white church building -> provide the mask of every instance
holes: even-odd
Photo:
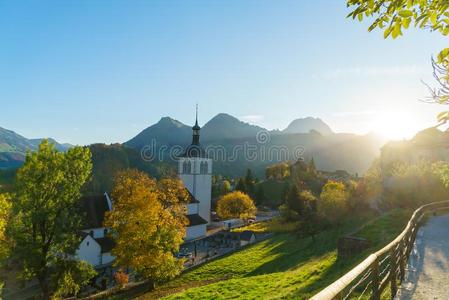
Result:
[[[200,127],[198,124],[197,114],[195,124],[192,129],[193,131],[192,143],[186,149],[183,155],[179,158],[178,167],[179,176],[182,181],[189,192],[191,198],[187,208],[188,210],[187,216],[189,223],[186,232],[186,241],[200,238],[206,236],[207,226],[210,222],[211,214],[211,199],[212,177],[212,159],[208,158],[206,151],[200,146]]]

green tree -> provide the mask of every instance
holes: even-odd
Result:
[[[13,203],[13,213],[12,236],[14,243],[13,254],[23,267],[24,278],[28,279],[37,278],[43,294],[43,299],[49,299],[51,294],[50,286],[54,286],[58,283],[49,284],[50,275],[50,268],[63,266],[68,255],[74,254],[80,240],[78,233],[81,227],[81,219],[78,208],[81,188],[89,177],[92,167],[89,148],[74,147],[65,152],[59,152],[45,139],[40,145],[37,152],[28,152],[24,164],[17,173],[17,198]]]
[[[115,246],[111,252],[116,258],[114,264],[120,267],[133,269],[153,284],[174,277],[182,270],[183,262],[172,254],[178,252],[186,232],[185,228],[189,223],[185,216],[188,199],[188,194],[182,183],[178,180],[170,179],[164,179],[157,181],[148,177],[145,173],[135,170],[128,170],[117,173],[112,194],[114,201],[114,209],[106,213],[105,225],[111,229],[111,235],[115,240]]]
[[[236,185],[235,189],[236,191],[240,191],[244,193],[247,193],[247,189],[246,187],[245,180],[243,178],[239,178]]]
[[[251,169],[247,169],[247,172],[244,180],[247,192],[249,195],[254,196],[255,194],[255,186],[254,177],[253,177]]]
[[[0,266],[3,259],[4,259],[8,256],[10,247],[12,242],[7,238],[6,229],[9,222],[11,211],[11,206],[12,208],[11,202],[7,194],[0,194]],[[0,299],[1,297],[3,284],[0,280]]]
[[[329,180],[325,185],[320,195],[320,200],[318,210],[321,216],[325,218],[333,224],[341,222],[347,208],[347,201],[348,199],[344,183]]]
[[[218,216],[222,219],[227,219],[238,218],[246,220],[254,216],[256,212],[256,208],[252,199],[248,195],[244,193],[239,191],[235,191],[227,194],[223,196],[218,200],[217,205],[217,212]]]
[[[286,203],[289,209],[295,211],[297,215],[301,215],[304,213],[305,205],[304,199],[300,196],[300,191],[297,185],[292,185],[287,193],[286,199]]]
[[[90,282],[93,277],[97,275],[96,271],[93,268],[90,264],[84,261],[66,260],[61,263],[55,271],[54,269],[52,273],[53,280],[56,284],[57,288],[52,298],[61,299],[71,296],[77,296],[82,287],[87,286]]]
[[[223,195],[229,193],[231,190],[231,185],[229,181],[227,180],[223,180],[221,184],[221,195]]]
[[[265,202],[267,198],[262,185],[261,184],[257,190],[255,200],[256,200],[256,204],[260,205],[264,203],[266,203]]]

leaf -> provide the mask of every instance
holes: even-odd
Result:
[[[413,12],[410,10],[403,10],[399,11],[398,15],[404,18],[407,18],[413,16]]]

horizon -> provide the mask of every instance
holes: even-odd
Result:
[[[269,1],[250,1],[235,3],[198,1],[191,5],[178,1],[133,2],[130,6],[113,1],[106,6],[100,1],[69,3],[52,1],[38,2],[0,2],[0,35],[3,46],[0,50],[1,79],[0,86],[3,112],[1,126],[29,138],[51,137],[61,143],[80,144],[125,142],[164,116],[170,116],[187,125],[193,124],[195,103],[199,104],[201,125],[220,112],[225,112],[245,122],[271,130],[286,128],[292,120],[309,116],[322,119],[335,132],[362,134],[374,132],[390,139],[411,138],[417,131],[436,125],[436,115],[442,108],[419,101],[428,97],[428,89],[421,81],[433,85],[430,60],[445,43],[440,35],[410,29],[407,35],[396,40],[384,40],[380,31],[370,33],[366,30],[368,22],[357,23],[345,17],[349,11],[343,3],[323,1],[310,3],[287,1],[281,6]],[[310,11],[321,12],[320,23],[316,22]]]

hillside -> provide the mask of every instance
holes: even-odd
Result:
[[[230,255],[206,264],[185,273],[175,280],[138,299],[155,299],[167,296],[168,299],[307,299],[342,275],[369,253],[379,249],[401,232],[410,217],[410,213],[406,211],[393,211],[367,224],[357,235],[372,240],[372,247],[359,255],[347,260],[337,259],[336,243],[339,236],[352,231],[356,227],[368,221],[366,219],[351,220],[341,227],[328,230],[318,235],[314,243],[311,238],[300,238],[296,235],[291,233],[277,234],[266,240]]]
[[[0,127],[0,169],[5,168],[17,168],[23,163],[25,156],[27,150],[36,150],[38,146],[42,140],[42,138],[36,139],[28,139],[18,134],[13,131],[6,129]],[[49,138],[49,141],[54,144],[56,148],[60,151],[65,151],[72,146],[68,144],[61,144],[53,139]]]

